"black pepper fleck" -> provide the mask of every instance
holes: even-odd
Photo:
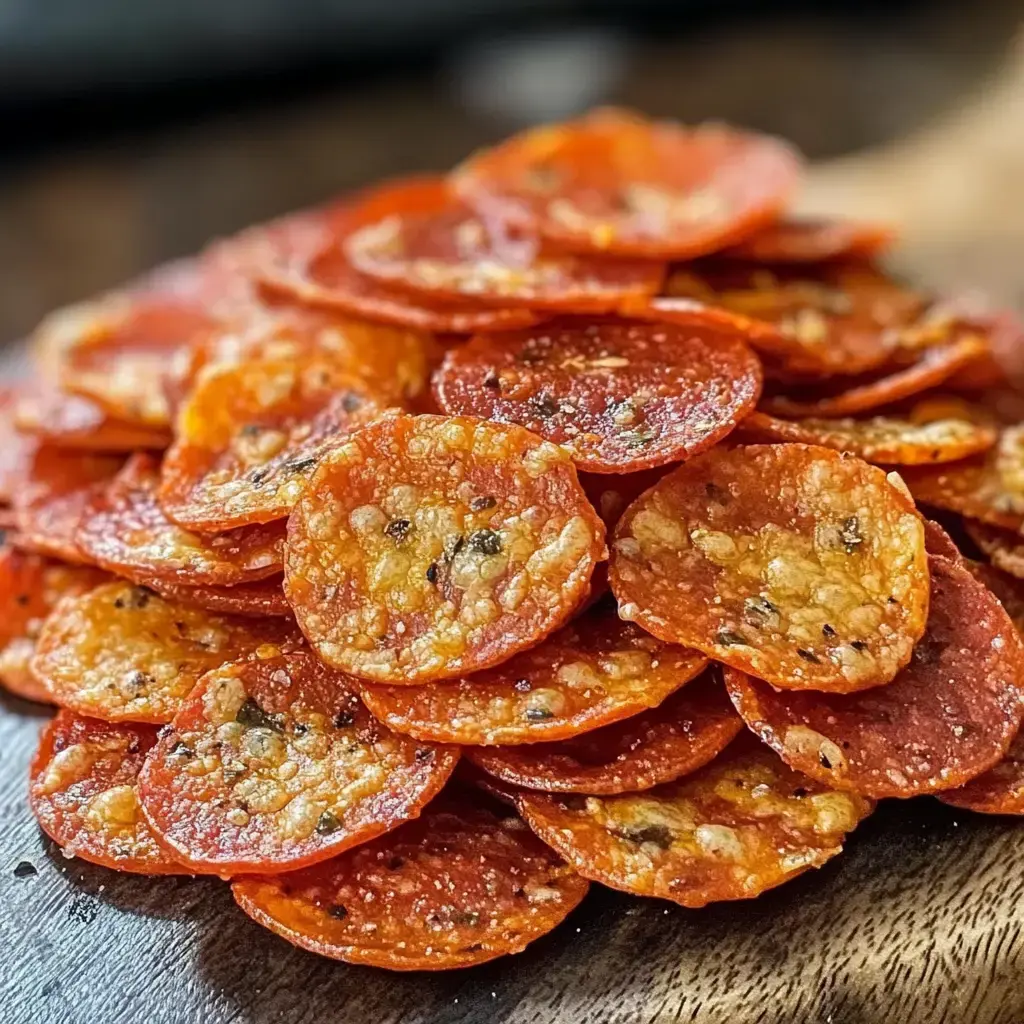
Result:
[[[495,531],[488,529],[482,529],[470,534],[469,543],[472,550],[478,553],[488,555],[496,555],[502,551],[502,543],[500,535]]]
[[[246,728],[262,728],[281,733],[282,727],[277,717],[269,714],[263,710],[253,698],[247,698],[240,707],[235,720]]]
[[[341,821],[330,811],[325,810],[320,816],[316,825],[316,832],[321,835],[328,835],[336,831],[341,828]]]
[[[399,543],[404,542],[407,538],[412,528],[412,524],[410,520],[406,519],[393,519],[384,527],[384,533]]]
[[[497,505],[497,501],[495,497],[489,496],[479,496],[472,499],[469,506],[471,511],[475,512],[484,511],[493,508]]]

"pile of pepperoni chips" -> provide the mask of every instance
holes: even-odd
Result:
[[[246,914],[291,942],[329,957],[399,970],[458,968],[517,951],[557,926],[595,883],[692,907],[755,896],[833,858],[879,799],[926,795],[982,813],[1024,814],[1024,647],[1024,401],[1014,392],[1024,340],[1012,316],[906,286],[880,266],[892,233],[877,225],[787,218],[802,161],[784,142],[719,126],[690,128],[602,110],[575,122],[529,131],[473,156],[448,176],[399,180],[239,234],[110,295],[51,316],[34,335],[35,378],[3,394],[0,496],[6,543],[0,555],[0,678],[14,695],[57,705],[31,768],[31,805],[42,828],[65,853],[124,872],[221,876]]]

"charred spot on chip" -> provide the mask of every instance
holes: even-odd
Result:
[[[240,707],[235,717],[235,721],[247,728],[264,729],[276,732],[282,732],[282,726],[278,716],[267,714],[253,698],[247,697]]]
[[[532,396],[527,400],[527,404],[530,410],[540,417],[545,418],[554,416],[559,410],[559,405],[555,398],[547,391],[543,391]]]
[[[327,912],[329,916],[337,920],[343,920],[348,917],[349,912],[342,904],[333,904],[328,907]]]
[[[310,455],[304,456],[288,461],[283,464],[283,468],[286,472],[293,473],[301,473],[318,465],[319,459],[317,455]]]
[[[673,841],[673,833],[667,826],[658,824],[644,826],[609,829],[610,834],[618,838],[638,845],[646,843],[650,843],[663,850],[669,849]]]
[[[826,623],[822,627],[822,633],[826,638],[833,639],[838,636],[837,631],[830,624]]]
[[[853,554],[864,541],[864,537],[861,531],[861,526],[859,516],[850,516],[844,520],[840,532],[840,539],[847,554]]]
[[[853,640],[850,645],[855,651],[862,652],[866,651],[869,648],[866,642],[859,640]]]
[[[409,519],[397,518],[388,522],[384,529],[385,534],[393,539],[398,543],[404,542],[407,538],[412,528],[412,524]]]
[[[490,529],[482,529],[474,532],[470,535],[469,542],[471,549],[477,553],[487,555],[498,555],[502,550],[502,542],[500,534]]]
[[[431,562],[428,566],[425,572],[426,579],[432,584],[436,584],[438,579],[438,566],[436,562]]]
[[[322,836],[331,834],[337,831],[342,827],[341,822],[337,816],[329,810],[325,810],[320,815],[317,821],[315,828],[316,833]]]
[[[797,654],[803,659],[813,664],[820,664],[821,660],[814,652],[804,648],[797,648]]]
[[[723,646],[730,646],[745,645],[749,642],[743,635],[733,630],[723,628],[718,630],[715,635],[715,642]]]
[[[475,497],[470,502],[470,511],[477,512],[488,510],[496,507],[497,501],[495,497],[488,495]]]

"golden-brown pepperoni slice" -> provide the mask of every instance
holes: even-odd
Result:
[[[466,967],[523,950],[527,944],[555,928],[586,894],[589,885],[514,817],[502,818],[482,808],[467,807],[443,800],[397,830],[315,867],[272,877],[242,878],[233,883],[232,892],[242,909],[261,924],[297,946],[330,958],[394,970],[436,970]]]
[[[170,432],[166,429],[120,420],[109,415],[93,400],[77,395],[52,390],[28,394],[17,401],[15,420],[18,430],[35,437],[42,443],[59,448],[98,452],[128,452],[138,449],[163,450],[170,442]]]
[[[449,413],[516,423],[566,448],[581,469],[601,473],[628,473],[687,458],[719,442],[754,407],[761,390],[760,363],[740,337],[727,331],[611,321],[562,321],[514,334],[481,336],[449,352],[435,378],[435,394],[440,406]]]
[[[939,794],[939,800],[952,806],[987,814],[1024,815],[1024,735],[1018,733],[1003,759],[985,773],[976,777],[962,787]]]
[[[287,517],[323,454],[351,431],[376,417],[382,407],[360,381],[339,372],[331,359],[260,359],[205,371],[180,412],[177,439],[165,457],[159,499],[164,511],[179,524],[209,533],[245,525],[268,522]]]
[[[667,641],[684,644],[784,688],[852,691],[888,682],[910,659],[914,644],[924,631],[928,605],[928,576],[922,523],[908,498],[888,482],[884,471],[826,448],[798,445],[717,448],[666,475],[628,508],[616,529],[609,574],[621,615]]]
[[[778,752],[790,766],[822,782],[873,797],[909,797],[958,787],[999,762],[1020,725],[1024,687],[1024,650],[1013,625],[997,599],[974,580],[966,568],[932,556],[932,602],[927,631],[916,646],[912,660],[889,685],[856,694],[798,693],[778,691],[766,684],[730,670],[725,676],[733,702],[749,726]]]
[[[721,752],[744,726],[732,708],[717,676],[709,673],[670,696],[656,708],[592,732],[558,742],[508,748],[475,748],[468,751],[470,760],[479,767],[513,785],[553,792],[611,794],[644,790],[695,771]]]
[[[361,687],[362,698],[374,715],[399,732],[429,740],[470,745],[508,745],[565,739],[627,718],[656,706],[703,670],[708,660],[696,651],[659,641],[633,624],[620,621],[613,607],[595,606],[542,643],[489,670],[462,679],[432,683],[417,687],[368,685]]]
[[[884,225],[838,219],[787,218],[761,229],[728,250],[722,255],[728,258],[765,263],[812,263],[842,259],[873,259],[888,249],[895,237],[894,228]]]
[[[774,220],[799,181],[800,158],[781,141],[712,124],[691,128],[668,122],[653,122],[619,111],[601,109],[575,122],[529,130],[491,149],[476,154],[454,172],[455,191],[483,212],[496,213],[509,222],[536,228],[548,238],[576,251],[684,259],[718,250]]]
[[[47,619],[39,635],[31,668],[56,702],[77,712],[110,721],[170,722],[202,674],[224,663],[288,641],[299,641],[293,626],[282,620],[232,619],[175,604],[144,588],[122,581],[106,584],[80,596],[64,599]]]
[[[538,642],[564,622],[588,595],[590,576],[605,553],[603,525],[586,499],[566,451],[522,429],[469,418],[387,416],[354,435],[324,458],[290,517],[284,586],[301,628],[326,663],[373,682],[409,684],[454,677],[491,666]]]
[[[994,445],[998,434],[994,426],[984,415],[972,417],[965,402],[964,415],[951,417],[939,410],[934,418],[929,404],[923,401],[920,415],[911,408],[905,416],[883,415],[860,418],[782,420],[761,412],[751,413],[739,427],[740,435],[747,440],[813,444],[848,452],[868,461],[893,465],[910,465],[952,462],[985,451]]]
[[[206,675],[192,692],[148,759],[139,783],[145,815],[163,844],[187,864],[232,874],[297,868],[325,860],[412,819],[441,788],[457,763],[458,748],[429,745],[393,734],[369,715],[342,675],[322,665],[310,653],[294,653],[226,665]]]
[[[76,543],[85,555],[99,565],[136,582],[150,583],[156,578],[187,586],[228,586],[251,583],[282,572],[285,531],[285,521],[242,527],[220,534],[193,534],[171,522],[157,503],[156,495],[160,477],[158,460],[143,454],[134,456],[110,485],[93,495],[84,512],[76,534]]]
[[[110,482],[121,466],[123,460],[117,456],[66,451],[44,446],[35,452],[27,477],[14,496],[16,542],[19,547],[71,563],[84,563],[90,561],[78,547],[75,538],[82,517],[93,494]]]
[[[67,855],[120,871],[149,875],[196,873],[184,867],[158,846],[140,812],[136,782],[146,754],[156,742],[157,731],[153,726],[106,723],[60,711],[43,733],[31,770],[30,798],[33,811],[41,827]]]
[[[558,795],[524,792],[516,794],[516,804],[532,829],[585,877],[636,895],[661,897],[695,909],[717,901],[751,898],[839,855],[845,836],[873,809],[872,801],[854,794],[835,791],[788,768],[773,752],[750,736],[739,738],[717,758],[691,776],[642,793],[607,796]]]
[[[1014,532],[1020,532],[1024,526],[1024,424],[1002,429],[995,447],[988,452],[950,465],[924,466],[908,469],[901,473],[916,501]]]
[[[35,677],[29,667],[39,633],[46,618],[62,598],[83,593],[92,589],[108,579],[106,574],[90,567],[68,565],[4,546],[0,551],[0,684],[11,693],[28,700],[51,703],[52,698],[45,684]]]
[[[401,193],[396,195],[396,210],[348,236],[343,247],[353,267],[368,277],[435,299],[576,313],[610,313],[626,300],[652,295],[659,290],[665,267],[652,261],[548,252],[531,231],[511,228],[475,214],[472,210],[452,198],[442,182],[432,195],[420,197],[410,208],[403,208]]]

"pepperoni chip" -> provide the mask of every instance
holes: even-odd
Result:
[[[879,368],[893,361],[903,331],[918,324],[928,308],[928,299],[869,266],[844,264],[768,269],[735,263],[680,267],[668,277],[664,290],[668,300],[697,302],[762,324],[761,328],[748,331],[748,341],[766,356],[773,373],[812,377],[817,390],[822,376],[862,374]],[[658,310],[658,300],[651,311],[652,316]]]
[[[916,501],[1016,533],[1024,531],[1024,424],[1003,429],[994,448],[984,455],[978,455],[954,464],[908,469],[902,475]]]
[[[292,610],[283,593],[283,577],[276,576],[253,583],[230,586],[189,586],[171,583],[154,578],[135,581],[156,591],[159,595],[187,606],[224,614],[258,618],[271,617],[281,617],[292,618]]]
[[[474,764],[506,782],[523,787],[547,791],[611,794],[644,790],[695,771],[721,752],[744,726],[729,703],[719,680],[708,673],[699,681],[690,684],[664,701],[659,707],[613,725],[560,742],[508,748],[469,750],[468,755]]]
[[[1024,815],[1024,734],[1018,733],[1003,759],[986,772],[976,777],[962,787],[938,794],[941,801],[952,806],[987,814]]]
[[[867,461],[897,465],[910,465],[952,462],[987,450],[995,444],[997,432],[992,424],[981,419],[955,418],[917,418],[912,409],[905,418],[883,415],[862,419],[820,419],[810,418],[793,421],[779,419],[760,412],[751,413],[740,426],[743,437],[760,441],[814,444],[851,453]]]
[[[763,403],[767,412],[784,417],[840,417],[858,414],[920,394],[953,378],[961,371],[987,356],[989,346],[981,335],[967,334],[946,345],[938,345],[925,349],[918,360],[906,368],[882,377],[854,383],[835,394],[815,398],[813,392],[805,398],[776,395],[766,398]]]
[[[340,373],[329,359],[250,360],[238,365],[212,368],[204,372],[179,414],[178,434],[164,461],[159,501],[167,515],[181,525],[206,532],[218,532],[244,525],[268,522],[287,517],[323,454],[353,430],[376,417],[381,411],[375,397],[359,380]]]
[[[222,617],[169,602],[148,589],[119,580],[63,601],[43,624],[30,667],[57,703],[83,714],[110,721],[165,723],[172,719],[200,677],[217,666],[266,647],[276,651],[276,645],[298,637],[292,626],[279,620],[256,621]]]
[[[477,215],[450,196],[441,183],[431,198],[409,211],[401,209],[355,232],[345,241],[345,251],[353,267],[364,275],[429,297],[577,313],[612,313],[623,300],[655,294],[663,281],[665,267],[650,261],[546,252],[532,232],[512,229]]]
[[[518,793],[515,802],[531,828],[585,877],[636,895],[660,897],[694,909],[718,901],[751,898],[839,855],[845,836],[874,808],[871,801],[855,794],[835,791],[788,768],[772,751],[746,735],[693,775],[639,794],[594,796]]]
[[[815,263],[832,260],[866,260],[881,255],[890,245],[896,236],[893,229],[883,225],[835,219],[784,219],[762,229],[729,249],[723,256],[734,259],[747,260],[759,263]]]
[[[599,110],[575,122],[529,130],[493,148],[474,155],[453,173],[454,190],[483,213],[497,213],[509,223],[536,228],[547,238],[574,251],[623,254],[668,259],[687,259],[723,248],[776,219],[798,182],[801,162],[796,152],[780,140],[711,124],[692,128],[668,122],[651,122],[621,111]]]
[[[584,897],[589,886],[516,818],[502,818],[482,808],[467,808],[446,800],[427,809],[420,818],[385,836],[315,867],[271,877],[243,878],[233,882],[232,891],[241,908],[262,925],[301,948],[339,960],[395,970],[436,970],[466,967],[523,950],[531,942],[555,928]]]
[[[58,601],[65,597],[86,592],[108,579],[106,574],[89,567],[67,565],[49,560],[37,555],[6,547],[0,549],[0,684],[11,693],[28,700],[51,703],[52,698],[46,686],[31,673],[29,666],[42,625]]]
[[[910,664],[887,686],[852,695],[782,692],[735,671],[726,672],[726,682],[734,703],[747,724],[792,767],[824,783],[873,797],[909,797],[958,787],[1000,761],[1020,724],[1024,681],[1024,649],[1003,607],[965,568],[932,555],[932,600],[927,632],[917,644]]]
[[[15,414],[19,397],[15,390],[0,388],[0,505],[8,505],[12,503],[16,494],[25,487],[25,480],[29,477],[39,442],[31,436],[20,432],[15,423]]]
[[[76,532],[92,495],[112,479],[122,465],[122,460],[115,456],[90,453],[67,452],[45,446],[36,451],[27,476],[14,496],[15,523],[17,530],[16,544],[21,548],[73,563],[82,563],[88,560],[76,545]]]
[[[414,818],[445,782],[457,763],[458,748],[433,746],[393,734],[369,715],[342,675],[323,666],[311,654],[298,652],[226,665],[206,675],[194,689],[148,759],[139,783],[144,811],[162,843],[187,864],[231,874],[297,868],[325,860]]]
[[[910,659],[914,644],[925,630],[929,590],[923,526],[910,500],[888,482],[884,471],[826,448],[799,445],[718,448],[673,471],[631,505],[617,526],[608,576],[622,616],[667,641],[683,644],[786,689],[858,690],[888,682]]]
[[[110,723],[79,717],[68,711],[60,711],[43,732],[31,769],[30,804],[41,827],[67,855],[120,871],[149,875],[196,873],[178,863],[158,846],[148,825],[141,818],[136,781],[146,755],[156,742],[157,731],[153,726]]]
[[[85,311],[76,333],[70,336],[60,358],[60,382],[62,389],[92,399],[110,415],[128,423],[164,428],[170,426],[171,412],[164,388],[190,369],[195,347],[206,331],[217,325],[215,320],[193,305],[159,297],[129,298],[101,301],[91,313]]]
[[[101,566],[136,582],[149,583],[155,578],[191,586],[228,586],[256,581],[282,572],[285,525],[283,521],[240,528],[216,535],[190,533],[170,521],[155,500],[159,479],[159,461],[143,454],[134,456],[110,485],[93,496],[85,510],[75,538],[83,553]]]
[[[964,561],[962,554],[959,548],[944,528],[933,520],[924,517],[923,521],[926,552],[931,555],[938,555],[958,564]]]
[[[509,745],[565,739],[629,717],[656,706],[699,673],[708,662],[699,652],[661,642],[630,623],[621,622],[613,608],[597,605],[539,645],[490,670],[462,679],[419,686],[363,686],[360,694],[374,715],[397,731],[432,741],[474,745]]]
[[[445,412],[516,423],[566,448],[581,469],[599,473],[631,472],[687,458],[724,438],[757,401],[761,385],[760,363],[740,337],[726,332],[614,321],[581,323],[567,321],[513,334],[473,338],[467,345],[449,351],[435,378],[435,396]]]
[[[604,528],[579,484],[574,467],[566,451],[520,428],[466,418],[388,416],[358,432],[324,458],[290,516],[284,586],[302,630],[326,663],[371,681],[404,684],[455,677],[493,665],[538,642],[564,622],[587,597],[594,566],[605,557]]]
[[[1024,538],[1017,533],[969,520],[964,520],[964,527],[969,537],[988,558],[993,566],[1019,579],[1024,579]]]
[[[1020,634],[1024,635],[1024,583],[988,564],[975,562],[967,559],[962,559],[963,566],[997,598]]]
[[[170,432],[164,429],[121,420],[110,416],[95,402],[82,396],[52,391],[46,391],[26,396],[19,400],[16,408],[15,419],[18,430],[38,438],[40,442],[59,448],[98,452],[129,452],[136,449],[163,450],[170,442]]]

